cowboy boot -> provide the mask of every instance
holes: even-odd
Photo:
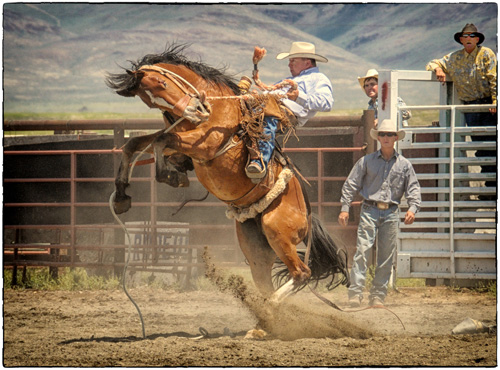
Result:
[[[247,177],[254,179],[260,179],[264,177],[266,173],[266,167],[261,153],[259,147],[257,140],[254,138],[249,138],[246,140],[246,144],[249,154],[248,162],[245,170]]]
[[[279,122],[277,117],[269,116],[265,116],[264,121],[263,134],[268,139],[261,139],[257,142],[253,139],[249,149],[250,159],[246,169],[247,176],[252,179],[262,179],[266,174],[266,169],[274,150],[274,143],[278,122]]]

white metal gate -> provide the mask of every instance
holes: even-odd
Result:
[[[496,199],[496,187],[484,187],[484,180],[496,181],[496,173],[481,173],[477,171],[478,165],[489,164],[496,166],[496,157],[474,157],[476,149],[496,150],[496,127],[465,127],[463,111],[487,111],[493,105],[461,105],[451,82],[447,82],[440,90],[439,105],[418,106],[408,105],[407,108],[414,112],[421,110],[439,110],[439,125],[420,127],[405,126],[406,138],[398,143],[398,151],[433,149],[437,156],[420,156],[409,158],[405,155],[415,167],[422,189],[422,197],[429,193],[435,198],[431,201],[424,201],[413,225],[406,225],[401,221],[398,236],[397,277],[405,277],[439,279],[496,279],[496,200],[480,200],[479,195],[494,195]],[[402,71],[380,70],[379,75],[379,122],[387,118],[398,121],[398,127],[403,127],[396,104],[398,95],[398,84],[400,80],[423,81],[437,81],[433,73],[425,71]],[[435,173],[419,173],[418,165],[434,164],[436,169]],[[422,142],[414,141],[418,134],[434,134],[434,141]],[[492,140],[479,142],[470,142],[470,135],[490,136]],[[401,208],[401,220],[403,220],[407,209],[407,203],[403,200]]]

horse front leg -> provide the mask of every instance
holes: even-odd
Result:
[[[189,181],[186,171],[194,169],[191,159],[183,154],[178,153],[167,156],[164,155],[165,144],[160,141],[155,141],[153,144],[154,149],[156,176],[155,174],[156,181],[169,185],[176,188],[181,187],[189,187]]]
[[[116,214],[121,214],[127,212],[131,207],[131,197],[126,194],[126,189],[129,185],[130,164],[134,153],[141,151],[148,147],[154,140],[157,136],[164,132],[164,129],[153,134],[138,137],[130,138],[122,148],[122,156],[115,183],[115,194],[113,202],[113,208]]]

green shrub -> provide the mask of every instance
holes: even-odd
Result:
[[[106,278],[99,276],[89,276],[86,270],[82,268],[59,268],[58,275],[58,279],[54,279],[50,273],[49,268],[27,268],[24,279],[22,269],[18,269],[17,274],[17,284],[16,288],[21,289],[52,290],[82,290],[105,289],[116,289],[120,284],[119,279],[114,277]],[[4,269],[4,289],[11,289],[13,278],[13,269]]]

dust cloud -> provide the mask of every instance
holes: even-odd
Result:
[[[272,303],[261,295],[253,285],[249,285],[241,276],[235,275],[217,267],[206,249],[203,256],[206,267],[206,276],[221,292],[232,294],[235,298],[239,299],[256,318],[258,323],[257,328],[266,331],[268,339],[279,339],[289,341],[304,338],[336,338],[349,337],[357,339],[365,339],[377,335],[375,333],[350,317],[348,313],[337,311],[327,306],[315,306],[309,302],[300,299],[298,295],[289,298],[279,304]]]

